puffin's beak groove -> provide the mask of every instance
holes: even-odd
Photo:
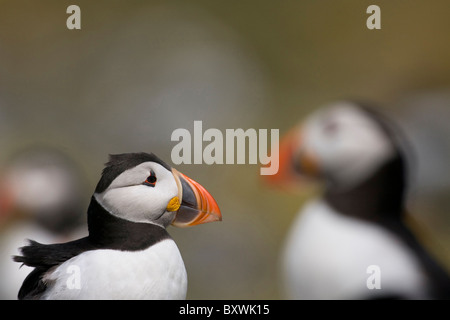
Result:
[[[181,203],[176,216],[172,223],[172,225],[179,227],[187,227],[209,222],[220,221],[223,219],[219,208],[216,202],[209,192],[201,185],[175,169],[172,169],[172,173],[177,181]]]

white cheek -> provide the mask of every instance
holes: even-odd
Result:
[[[163,195],[163,197],[167,199],[167,201],[178,195],[178,188],[174,178],[171,175],[170,179],[164,179],[163,181],[159,181],[157,186],[155,190],[158,194]]]
[[[149,187],[142,185],[134,186],[112,189],[108,190],[103,193],[96,196],[98,201],[111,213],[124,219],[136,222],[148,222],[164,212],[167,205],[168,204],[153,195]]]
[[[339,152],[336,152],[336,171],[341,170],[338,173],[338,177],[343,184],[354,184],[364,180],[371,176],[378,169],[385,163],[394,156],[395,152],[394,148],[390,142],[380,134],[379,135],[375,132],[369,132],[372,134],[364,133],[348,138],[340,147]]]
[[[320,126],[313,126],[309,127],[305,135],[305,146],[315,154],[319,160],[322,170],[328,175],[332,177],[342,185],[353,185],[367,178],[372,174],[384,163],[393,157],[395,153],[394,147],[379,128],[368,122],[348,124],[341,129],[335,136],[328,136],[322,132]]]
[[[178,195],[178,188],[172,173],[158,164],[152,163],[144,163],[136,167],[128,170],[119,175],[103,193],[99,194],[95,194],[97,201],[107,210],[114,215],[130,221],[137,222],[153,223],[162,225],[171,219],[167,215],[166,209],[169,202],[172,198]],[[157,178],[155,186],[147,186],[142,183],[151,171],[154,171]]]
[[[114,189],[123,187],[127,187],[135,185],[138,186],[140,182],[143,182],[148,175],[150,171],[150,170],[143,166],[138,166],[136,167],[128,170],[118,176],[111,184],[108,188],[109,189]]]
[[[158,223],[158,221],[166,211],[167,206],[170,200],[177,195],[178,191],[175,181],[170,180],[159,183],[154,187],[140,185],[109,189],[102,193],[95,195],[98,202],[111,213],[121,218],[131,221],[149,223]]]

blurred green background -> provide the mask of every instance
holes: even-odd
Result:
[[[343,98],[358,98],[378,103],[384,111],[400,121],[412,138],[423,137],[427,129],[445,130],[450,104],[428,109],[428,97],[438,95],[439,101],[447,99],[450,86],[450,4],[448,0],[414,1],[410,0],[384,1],[347,0],[297,1],[74,1],[46,0],[32,1],[0,0],[0,162],[4,162],[16,151],[35,145],[51,146],[66,152],[82,169],[87,181],[85,208],[109,154],[140,151],[153,152],[171,164],[170,153],[175,143],[170,141],[171,132],[180,127],[193,132],[193,120],[202,120],[204,131],[208,128],[279,128],[281,135],[311,111],[326,103]],[[188,299],[280,299],[281,295],[278,280],[278,260],[285,234],[301,204],[316,193],[312,187],[300,195],[285,194],[262,183],[258,165],[181,165],[177,169],[203,184],[216,199],[223,213],[223,221],[187,229],[169,228],[184,258],[189,278]],[[439,185],[432,176],[426,186],[419,183],[427,179],[426,162],[411,201],[411,213],[427,233],[426,244],[450,270],[449,175],[446,165],[438,171]],[[373,3],[381,7],[381,30],[368,30],[366,8]],[[81,30],[68,30],[66,9],[71,3],[81,7]],[[450,131],[449,135],[434,133],[443,141],[432,150],[439,158],[448,156]],[[437,119],[441,121],[438,127],[432,123]]]

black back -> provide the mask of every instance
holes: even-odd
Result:
[[[145,249],[160,241],[171,237],[164,228],[150,223],[137,223],[122,219],[112,215],[108,212],[92,197],[88,210],[88,218],[89,236],[84,238],[66,243],[45,245],[30,240],[30,245],[21,248],[22,256],[17,256],[13,257],[14,261],[22,263],[25,265],[35,268],[27,277],[24,281],[18,295],[18,299],[39,299],[47,288],[46,284],[41,280],[45,273],[51,268],[57,266],[70,259],[86,251],[102,249],[110,249],[126,251],[137,251]]]
[[[450,298],[450,277],[442,267],[430,256],[404,222],[404,217],[406,212],[405,203],[405,198],[408,176],[405,152],[405,146],[400,146],[397,138],[403,136],[387,119],[370,107],[359,105],[368,115],[377,122],[396,150],[394,157],[382,166],[370,177],[355,187],[344,191],[334,189],[332,184],[327,188],[324,195],[325,201],[339,213],[359,219],[378,224],[390,231],[414,251],[430,281],[430,298]]]

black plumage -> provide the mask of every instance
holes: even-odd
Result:
[[[324,183],[324,191],[320,200],[329,208],[330,216],[341,222],[358,220],[377,226],[373,230],[384,230],[389,232],[395,239],[392,245],[394,249],[399,243],[411,258],[410,262],[416,264],[411,270],[419,270],[415,279],[423,279],[422,292],[411,292],[393,289],[377,292],[359,292],[356,285],[353,297],[383,299],[407,299],[413,297],[420,297],[432,299],[450,299],[450,278],[447,272],[422,245],[406,222],[407,215],[406,200],[410,176],[415,164],[413,150],[398,127],[374,108],[366,103],[356,102],[348,102],[345,107],[350,109],[339,109],[341,104],[336,104],[335,110],[330,106],[329,111],[316,123],[323,130],[333,130],[327,137],[338,135],[341,128],[349,128],[356,131],[346,131],[345,139],[351,139],[349,133],[357,134],[359,129],[362,135],[368,132],[362,121],[353,120],[339,122],[353,107],[355,111],[354,116],[363,112],[362,116],[371,120],[378,128],[385,147],[389,150],[373,170],[368,165],[369,171],[354,182],[343,175],[333,165],[320,167],[321,164],[330,163],[340,157],[331,158],[328,154],[321,153],[323,159],[319,158],[319,170],[315,175]],[[348,141],[359,145],[357,149],[359,153],[352,154],[352,159],[357,159],[354,163],[350,162],[342,167],[351,173],[352,165],[357,165],[361,152],[378,150],[362,138]],[[337,248],[359,261],[365,261],[366,257],[359,258],[354,252],[358,252],[358,236],[364,244],[365,234],[356,234],[352,239],[355,243],[355,251],[352,251],[353,245],[347,242],[347,246]],[[366,252],[372,259],[389,255],[389,246],[382,250],[374,246],[373,252]],[[300,174],[310,174],[300,165],[299,156],[294,153],[290,164]],[[357,266],[357,263],[341,263],[333,259],[344,270],[348,270],[348,266]],[[301,255],[306,251],[307,245],[297,243],[291,246],[296,249],[301,248]],[[308,283],[308,275],[300,274],[302,283]],[[289,261],[295,261],[295,251],[290,251]],[[327,296],[327,287],[321,288],[321,296]],[[345,154],[347,149],[345,144],[339,151]],[[349,277],[353,277],[344,271],[339,274]],[[328,250],[337,249],[328,243]],[[313,246],[314,236],[310,236],[310,241]],[[371,159],[362,154],[361,159]],[[316,282],[320,284],[320,277],[317,277]],[[339,296],[340,292],[336,290],[335,296]],[[324,140],[324,146],[330,140]],[[351,115],[344,120],[352,119]],[[342,146],[337,143],[331,146]],[[339,128],[343,123],[347,126]],[[348,231],[344,228],[336,230]],[[335,126],[330,128],[329,123]],[[318,236],[316,240],[323,239]],[[347,234],[342,234],[344,239]],[[355,223],[352,227],[357,228]],[[296,267],[302,264],[299,262]]]
[[[128,169],[132,168],[144,162],[153,162],[157,163],[161,165],[165,168],[170,171],[171,167],[151,152],[150,154],[141,152],[142,153],[130,153],[110,155],[109,161],[105,164],[105,168],[103,169],[101,178],[97,185],[95,189],[95,193],[101,193],[106,190],[115,178],[122,173]]]
[[[450,298],[450,278],[444,269],[431,256],[420,243],[416,237],[406,225],[404,221],[406,213],[404,196],[405,190],[405,174],[404,161],[399,153],[394,159],[386,163],[369,178],[356,187],[345,191],[340,191],[329,188],[325,191],[324,198],[326,202],[339,213],[351,217],[368,221],[377,224],[390,231],[414,252],[429,280],[430,286],[429,296],[432,298]],[[398,299],[406,297],[397,296]],[[384,297],[388,300],[392,297]]]
[[[13,256],[14,261],[22,263],[25,265],[35,268],[26,278],[19,292],[18,299],[38,299],[40,294],[45,290],[46,286],[42,279],[45,273],[51,268],[61,264],[66,261],[86,251],[102,249],[108,249],[132,251],[138,251],[149,247],[158,242],[171,237],[163,227],[152,224],[131,222],[112,215],[108,212],[92,197],[88,212],[88,216],[89,236],[70,242],[58,244],[43,244],[30,240],[30,245],[21,248],[22,256]]]
[[[390,123],[388,119],[367,104],[359,103],[360,108],[376,121],[386,137],[394,147],[395,155],[391,160],[385,163],[370,177],[353,189],[335,192],[331,187],[325,191],[324,197],[327,203],[337,211],[346,215],[369,221],[380,225],[389,230],[404,242],[416,255],[430,283],[429,297],[434,298],[450,298],[450,276],[424,248],[420,243],[417,238],[406,225],[404,221],[407,212],[405,202],[408,172],[405,152],[408,152],[409,158],[412,162],[412,151],[403,135],[397,127]]]

